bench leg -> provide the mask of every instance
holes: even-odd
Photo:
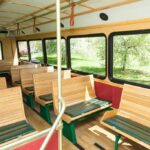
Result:
[[[51,124],[53,122],[51,122],[50,109],[49,111],[50,105],[46,105],[44,106],[40,105],[40,113],[41,117],[49,123]]]
[[[118,145],[118,143],[121,137],[121,134],[117,134],[115,140],[114,150],[118,150],[119,143]]]
[[[31,107],[33,110],[34,108],[34,104],[33,97],[35,96],[31,95],[26,95],[27,105]]]
[[[77,144],[76,136],[75,129],[75,123],[72,122],[68,124],[67,123],[63,121],[63,132],[64,136],[70,140],[73,144]]]

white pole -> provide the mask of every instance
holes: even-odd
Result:
[[[59,109],[59,113],[61,111],[61,107],[62,107],[61,103],[62,97],[61,80],[61,30],[60,23],[61,25],[60,16],[60,0],[56,0],[56,15],[57,31],[57,62],[58,78],[58,95],[59,105],[58,103],[59,107],[58,105]],[[59,128],[58,137],[58,144],[59,144],[58,146],[59,150],[62,150],[62,130],[63,129]],[[59,123],[59,124],[61,128],[62,121],[61,119]]]

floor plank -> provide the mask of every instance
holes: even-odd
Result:
[[[113,150],[114,145],[115,133],[114,133],[100,124],[100,120],[101,116],[86,120],[80,123],[76,124],[76,131],[78,143],[80,145],[87,150],[101,150],[94,145],[96,142],[106,150]],[[27,106],[25,104],[25,110],[28,121],[39,131],[41,131],[50,127],[50,125],[41,118],[38,114],[33,111]],[[119,150],[146,150],[146,149],[134,142],[126,139],[123,139],[123,141],[120,141]],[[76,147],[69,141],[64,137],[63,138],[63,150],[78,150],[78,148]],[[56,117],[52,117],[54,121],[55,118]],[[52,111],[51,114],[54,114]]]
[[[41,131],[50,127],[50,124],[49,124],[40,117],[36,112],[31,110],[28,106],[24,105],[25,107],[25,112],[27,119],[32,126],[38,131]],[[78,150],[71,142],[64,137],[63,138],[63,150]]]

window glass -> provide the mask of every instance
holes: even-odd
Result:
[[[30,43],[30,47],[31,59],[32,61],[37,62],[44,63],[43,54],[42,41],[40,40],[37,40],[33,41],[28,42]]]
[[[141,84],[150,85],[150,34],[146,34],[148,33],[144,34],[140,34],[124,35],[115,35],[113,38],[113,78],[119,79]]]
[[[53,65],[57,65],[57,43],[56,39],[47,39],[46,41],[46,45],[47,59],[47,63]],[[62,67],[66,67],[65,68],[67,67],[66,63],[67,65],[66,58],[66,44],[65,39],[62,39],[61,42],[61,57]]]
[[[71,65],[73,70],[75,70],[87,73],[91,73],[102,76],[105,76],[106,72],[105,70],[106,68],[106,41],[104,36],[97,36],[95,37],[90,37],[72,38],[70,39],[71,55]]]
[[[29,60],[28,51],[27,45],[27,41],[18,41],[19,54],[19,58],[22,60]]]
[[[0,41],[0,60],[4,59],[3,58],[2,49],[2,43]]]

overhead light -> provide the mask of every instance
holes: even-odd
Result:
[[[100,19],[104,20],[102,21],[107,21],[109,18],[107,14],[105,13],[100,13],[99,15]]]

